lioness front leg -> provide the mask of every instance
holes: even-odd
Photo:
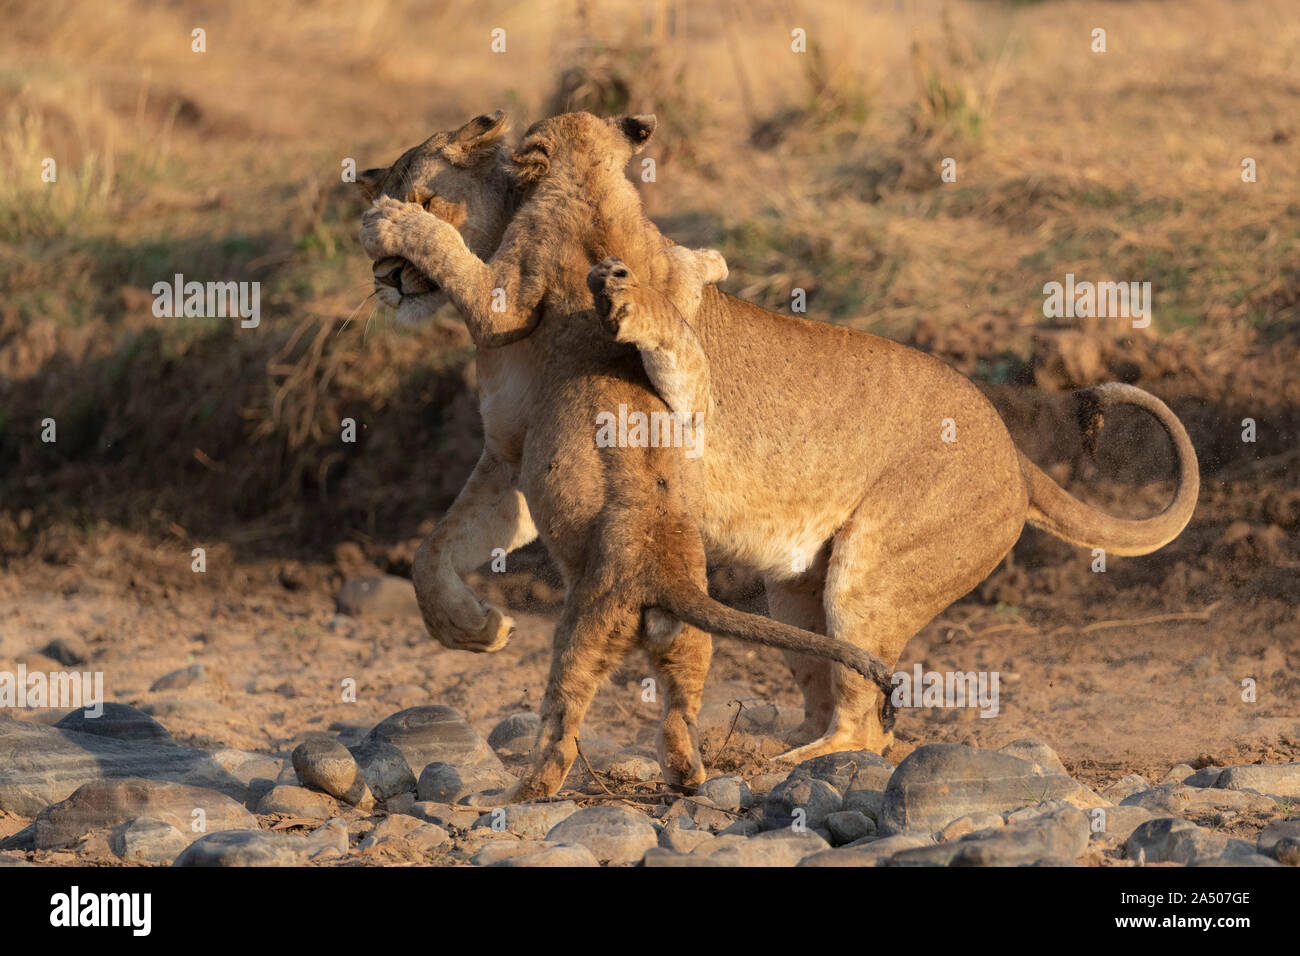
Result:
[[[532,333],[540,314],[537,307],[545,290],[543,282],[515,260],[514,245],[505,243],[490,265],[471,252],[456,227],[416,205],[381,196],[362,216],[361,243],[366,253],[375,261],[387,256],[400,256],[443,289],[460,312],[475,343],[482,347],[501,347],[523,338]]]
[[[625,263],[613,256],[593,266],[587,277],[588,288],[592,291],[596,310],[605,331],[617,341],[635,345],[639,349],[644,367],[657,393],[672,410],[695,424],[702,424],[712,411],[713,403],[709,363],[697,336],[672,300],[654,289],[642,285]],[[700,284],[694,283],[694,306],[698,306]],[[705,276],[718,274],[717,268],[703,271]],[[721,274],[725,275],[725,262],[721,267]]]
[[[420,546],[413,562],[413,580],[420,609],[428,632],[446,647],[481,652],[494,652],[506,646],[515,622],[495,607],[481,603],[464,582],[463,575],[485,564],[498,547],[509,553],[538,537],[523,495],[511,484],[505,463],[485,449],[469,479],[446,514]]]

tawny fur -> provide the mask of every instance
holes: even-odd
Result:
[[[697,527],[710,559],[753,567],[764,573],[771,612],[783,621],[859,645],[893,666],[912,635],[995,568],[1028,521],[1073,542],[1122,554],[1143,554],[1167,544],[1188,523],[1199,491],[1195,456],[1182,426],[1161,402],[1137,388],[1112,383],[1088,391],[1093,405],[1138,404],[1156,417],[1177,449],[1180,484],[1164,512],[1142,522],[1113,518],[1075,500],[1019,453],[992,406],[966,378],[930,356],[882,338],[764,310],[707,287],[692,325],[705,355],[713,402],[707,455],[680,473],[685,528]],[[569,303],[581,302],[579,286],[595,261],[617,254],[647,286],[663,274],[658,234],[640,212],[575,192],[554,196],[549,218],[515,235],[519,194],[496,132],[480,140],[481,163],[458,167],[439,145],[425,156],[437,170],[412,185],[443,197],[462,189],[485,218],[470,215],[460,228],[470,249],[483,256],[494,234],[519,257],[512,315],[494,318],[476,311],[472,301],[458,301],[477,342],[501,347],[481,350],[479,375],[487,448],[460,497],[422,547],[415,563],[416,586],[430,631],[446,645],[487,651],[502,645],[511,623],[498,611],[478,603],[462,576],[487,561],[493,547],[517,548],[541,532],[549,544],[561,537],[553,504],[575,509],[610,492],[607,460],[573,451],[558,482],[549,462],[529,458],[536,449],[566,450],[554,427],[572,427],[572,416],[547,425],[533,411],[577,407],[584,416],[648,385],[633,356],[615,349],[594,318],[585,322],[576,311],[541,337],[530,332],[546,326],[528,277],[547,276]],[[794,738],[809,742],[786,755],[791,761],[846,749],[883,750],[893,736],[881,722],[881,690],[840,665],[788,654],[804,698],[806,718]],[[624,537],[615,534],[556,557],[597,572],[579,599],[603,608],[617,588]],[[443,232],[430,246],[404,246],[395,234],[371,245],[372,255],[406,254],[439,283],[465,264],[439,251],[456,243]],[[678,640],[675,670],[680,693],[697,703],[708,641],[688,627]],[[596,118],[561,118],[549,128],[598,163],[626,161],[587,131]],[[666,704],[667,775],[693,761],[672,748],[693,737],[693,705]],[[601,621],[611,656],[631,646],[637,625],[622,608]],[[605,238],[576,253],[565,244],[594,215],[606,224]],[[570,651],[577,612],[569,601],[557,637],[557,661]],[[627,513],[655,514],[659,498],[636,483]],[[370,227],[390,215],[397,232],[424,233],[418,223],[390,208],[370,218]],[[568,763],[553,758],[534,778],[553,793]],[[390,170],[377,191],[404,199],[402,174]],[[611,663],[587,668],[579,693]],[[483,290],[473,266],[463,277],[467,289]],[[956,426],[956,442],[943,441],[948,419]],[[653,453],[643,458],[651,472],[662,463]]]

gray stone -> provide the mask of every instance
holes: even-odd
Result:
[[[215,789],[243,801],[248,789],[202,751],[152,739],[127,739],[15,720],[0,713],[0,809],[31,818],[49,805],[64,799],[84,784],[108,779],[133,777],[184,783]]]
[[[59,729],[128,741],[146,741],[165,746],[175,746],[176,742],[163,725],[138,709],[125,704],[114,702],[103,702],[102,713],[99,717],[88,716],[89,708],[83,707],[72,711],[60,719],[54,726]]]
[[[374,799],[355,757],[340,741],[324,737],[315,737],[300,744],[292,751],[292,765],[297,778],[303,786],[316,789],[363,810],[368,810],[374,807]]]
[[[22,867],[35,865],[26,860],[12,856],[0,854],[0,867]]]
[[[941,843],[953,842],[969,834],[988,829],[996,829],[1002,827],[1006,822],[1001,814],[990,812],[970,814],[953,821],[937,834],[937,840]]]
[[[677,852],[669,848],[655,848],[647,851],[642,861],[642,866],[647,867],[721,867],[727,864],[714,860],[709,856],[692,853]]]
[[[869,790],[883,790],[896,767],[881,756],[869,751],[846,751],[819,756],[800,763],[790,773],[789,778],[804,777],[822,780],[831,785],[841,795],[854,789]]]
[[[551,842],[584,846],[600,861],[621,864],[639,862],[647,850],[658,845],[658,836],[654,827],[641,815],[625,807],[605,805],[585,808],[567,817],[548,832],[546,839]]]
[[[831,843],[836,846],[842,846],[868,836],[873,836],[877,833],[875,820],[857,811],[839,811],[827,815],[826,826],[832,837]]]
[[[435,824],[425,823],[413,817],[402,815],[392,815],[379,822],[361,841],[359,847],[362,851],[395,841],[419,852],[424,852],[440,846],[449,840],[450,836],[446,830]]]
[[[928,835],[909,833],[879,839],[859,841],[852,845],[814,854],[801,860],[799,866],[823,866],[872,867],[880,865],[897,854],[914,848],[933,845]]]
[[[519,712],[509,716],[496,725],[489,735],[488,744],[497,752],[512,755],[522,755],[530,753],[536,741],[540,728],[540,716],[533,712]]]
[[[327,795],[295,786],[276,786],[266,793],[259,802],[255,811],[259,814],[282,814],[323,821],[333,818],[337,812],[337,804]]]
[[[194,842],[176,858],[174,865],[190,867],[293,866],[301,865],[309,859],[314,847],[304,838],[256,830],[228,830],[209,834]]]
[[[592,851],[582,845],[556,845],[535,853],[513,856],[490,865],[496,867],[592,867],[599,866],[599,861]]]
[[[151,692],[163,690],[170,690],[186,688],[204,679],[205,672],[202,664],[196,663],[191,665],[172,671],[154,681],[149,688]]]
[[[614,756],[607,766],[606,771],[613,781],[625,783],[647,782],[660,778],[660,768],[657,761],[640,754],[628,753],[621,753]]]
[[[1056,753],[1048,744],[1036,738],[1021,738],[1001,747],[998,752],[1025,760],[1033,764],[1038,773],[1056,773],[1068,776],[1068,772]]]
[[[730,774],[708,779],[698,787],[697,796],[708,800],[717,807],[723,810],[737,811],[754,804],[754,796],[744,779],[738,775]]]
[[[495,840],[487,843],[475,852],[469,862],[478,866],[489,866],[512,857],[538,853],[557,845],[540,840]]]
[[[574,814],[579,808],[571,801],[556,802],[515,804],[490,810],[480,816],[474,825],[475,828],[487,827],[512,833],[524,839],[542,840],[561,822]]]
[[[684,854],[692,852],[718,838],[706,830],[694,830],[673,828],[663,830],[660,834],[660,844],[661,848]]]
[[[426,822],[437,824],[445,828],[453,828],[457,830],[465,830],[471,828],[481,818],[481,812],[477,809],[443,803],[428,801],[414,802],[405,812],[409,815]]]
[[[1090,828],[1095,826],[1091,821],[1097,821],[1101,829],[1093,829],[1093,839],[1110,839],[1123,844],[1137,826],[1153,818],[1153,813],[1145,807],[1120,805],[1087,811],[1090,821]]]
[[[417,788],[416,778],[406,757],[400,749],[386,741],[369,738],[349,750],[373,799],[382,802],[402,793],[415,793]]]
[[[225,795],[211,790],[180,784],[139,779],[123,779],[107,781],[94,781],[79,788],[65,800],[44,809],[35,820],[34,843],[39,850],[68,846],[92,830],[113,827],[142,816],[161,819],[191,838],[199,836],[193,829],[194,821],[203,819],[204,832],[256,827],[256,820],[244,807]],[[202,818],[195,816],[196,810],[203,810]]]
[[[1247,854],[1238,856],[1222,856],[1199,859],[1188,865],[1194,867],[1277,867],[1283,865],[1273,859],[1257,854]]]
[[[1169,770],[1158,783],[1188,783],[1190,778],[1205,773],[1212,773],[1216,778],[1220,768],[1209,768],[1204,771],[1197,771],[1186,763],[1176,765]]]
[[[879,824],[884,802],[884,790],[862,790],[854,789],[845,794],[842,809],[846,811],[855,811],[863,814]]]
[[[1280,797],[1300,797],[1300,762],[1286,764],[1233,766],[1225,768],[1214,784],[1216,788],[1233,791],[1249,790]]]
[[[349,847],[349,833],[345,820],[336,816],[311,832],[307,837],[308,849],[308,858],[312,860],[346,857]]]
[[[1274,844],[1272,856],[1279,862],[1287,866],[1300,866],[1300,838],[1287,836],[1280,839]]]
[[[171,823],[155,817],[139,817],[114,827],[110,839],[110,847],[115,855],[125,860],[161,863],[171,863],[192,841]]]
[[[1189,864],[1199,860],[1221,856],[1228,845],[1228,837],[1221,833],[1214,833],[1185,820],[1174,817],[1162,817],[1139,824],[1125,843],[1125,856],[1131,860],[1142,860],[1147,863],[1171,862]]]
[[[1195,787],[1184,784],[1171,783],[1158,785],[1148,790],[1136,793],[1122,800],[1121,806],[1141,806],[1156,814],[1192,817],[1210,817],[1224,810],[1234,810],[1238,812],[1271,812],[1275,803],[1269,798],[1256,793],[1210,788]]]
[[[964,844],[959,840],[950,843],[909,848],[896,853],[877,864],[892,867],[945,867],[950,865],[955,857],[960,853]]]
[[[389,618],[418,617],[420,612],[411,580],[390,575],[353,577],[343,585],[336,597],[336,607],[339,612],[354,617],[370,617]]]
[[[252,790],[256,789],[254,781],[263,780],[268,784],[273,784],[282,769],[282,762],[276,758],[257,753],[232,749],[224,749],[214,752],[210,755],[213,762],[233,778]]]
[[[777,829],[788,828],[797,821],[810,829],[824,826],[829,815],[842,809],[843,802],[842,794],[823,779],[809,776],[796,776],[792,773],[788,779],[769,793],[764,801],[762,825],[764,829]]]
[[[420,775],[417,787],[417,797],[421,801],[455,804],[471,794],[508,788],[516,779],[503,769],[483,768],[464,768],[436,761],[425,766]]]
[[[1113,803],[1118,804],[1132,795],[1151,789],[1151,784],[1138,774],[1127,774],[1100,791],[1101,796]]]
[[[1090,836],[1089,822],[1084,813],[1075,807],[1067,806],[1025,823],[1009,824],[1003,828],[978,831],[963,838],[955,844],[944,844],[956,850],[951,862],[952,866],[1013,866],[1029,864],[1042,859],[1072,860],[1086,852]]]
[[[887,835],[913,830],[938,831],[957,818],[976,812],[1002,812],[1059,798],[1079,808],[1105,805],[1101,798],[1067,776],[1057,773],[1036,774],[1033,763],[1006,754],[951,744],[936,744],[919,747],[901,763],[887,785],[879,825],[881,833]]]
[[[1263,829],[1259,835],[1256,844],[1257,852],[1263,855],[1276,858],[1276,848],[1281,841],[1288,839],[1295,841],[1300,841],[1300,820],[1275,821]]]
[[[728,838],[719,838],[714,842],[724,844],[708,853],[708,858],[718,864],[729,866],[762,867],[795,867],[802,859],[831,848],[829,843],[819,835],[810,831],[799,832],[787,829],[766,831],[751,838],[728,842]]]

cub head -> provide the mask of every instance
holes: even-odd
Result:
[[[593,176],[620,175],[628,160],[643,149],[653,134],[658,122],[653,114],[604,118],[583,112],[558,115],[532,124],[511,156],[521,185],[534,185],[546,179],[561,178],[569,182],[590,182]]]
[[[471,251],[486,261],[495,250],[512,215],[516,190],[501,142],[508,128],[506,115],[499,110],[492,114],[478,116],[456,130],[438,133],[407,151],[391,166],[360,171],[356,181],[367,204],[382,195],[422,205],[429,212],[457,227]],[[445,294],[430,280],[400,257],[385,257],[372,264],[375,291],[381,301],[397,310],[398,321],[414,325],[428,319],[446,300]]]

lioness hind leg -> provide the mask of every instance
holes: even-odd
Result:
[[[663,711],[658,740],[658,756],[665,781],[671,788],[692,789],[707,779],[700,753],[697,720],[702,701],[703,689],[712,655],[712,640],[709,634],[686,625],[667,648],[646,641],[647,650],[658,686],[663,696]]]
[[[571,589],[555,633],[550,673],[540,712],[541,725],[533,763],[523,777],[505,796],[505,801],[513,803],[553,795],[559,791],[577,754],[580,727],[598,687],[634,645],[639,631],[639,609],[605,595],[594,595],[580,584]]]
[[[783,653],[804,699],[804,718],[800,725],[785,735],[786,742],[795,746],[805,744],[824,735],[829,728],[834,706],[831,682],[831,662],[825,659],[788,651]],[[795,581],[764,580],[769,610],[773,619],[818,633],[827,633],[823,599],[825,565],[823,560],[820,568]]]

